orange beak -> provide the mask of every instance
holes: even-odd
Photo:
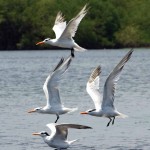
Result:
[[[43,44],[45,43],[42,41],[37,43],[36,44],[36,45]]]
[[[40,135],[40,133],[32,133],[32,135]]]
[[[30,113],[37,112],[33,109],[31,110],[29,110],[28,113]]]
[[[80,114],[89,114],[86,112],[80,112]]]

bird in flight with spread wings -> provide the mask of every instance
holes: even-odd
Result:
[[[56,123],[58,121],[59,117],[59,115],[71,112],[77,110],[77,108],[66,108],[62,103],[60,98],[58,86],[59,86],[59,80],[63,77],[61,76],[65,73],[69,66],[71,62],[72,58],[72,56],[70,56],[65,60],[62,58],[55,68],[51,74],[47,77],[43,87],[44,92],[46,97],[47,103],[45,107],[38,107],[30,110],[28,113],[39,112],[37,113],[48,114],[56,114],[57,118],[55,122]]]
[[[50,135],[46,132],[44,131],[36,133],[31,134],[34,135],[38,135],[42,137],[45,143],[47,143],[50,147],[57,148],[57,150],[65,149],[69,147],[70,145],[76,141],[78,140],[76,140],[68,141],[67,138],[68,134],[68,130],[69,128],[78,129],[91,129],[91,127],[83,125],[73,124],[59,124],[51,123],[46,125],[51,131],[51,135]]]
[[[109,121],[107,125],[108,127],[112,121],[112,124],[114,124],[115,117],[125,118],[127,116],[117,111],[117,110],[114,105],[114,101],[115,87],[120,76],[122,70],[127,61],[129,60],[133,52],[133,49],[131,49],[123,58],[113,70],[108,77],[105,83],[104,87],[103,98],[102,97],[99,91],[99,82],[100,78],[101,68],[100,66],[96,67],[92,73],[87,83],[86,89],[88,94],[90,95],[94,103],[95,107],[95,109],[91,109],[84,112],[81,112],[81,114],[88,114],[94,116],[101,117],[105,117],[109,118]]]
[[[66,24],[65,18],[64,17],[61,12],[57,12],[59,13],[57,14],[53,28],[52,28],[55,33],[56,37],[55,39],[46,38],[46,39],[40,42],[36,43],[36,45],[43,44],[50,44],[50,45],[64,48],[71,49],[71,54],[73,58],[74,56],[74,50],[77,51],[82,52],[86,50],[86,49],[79,46],[73,39],[73,38],[75,35],[78,28],[79,24],[83,18],[87,13],[88,9],[87,8],[87,4],[86,4],[79,13]]]

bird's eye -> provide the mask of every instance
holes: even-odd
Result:
[[[43,108],[41,107],[37,108],[35,109],[37,110],[41,110]]]
[[[49,41],[49,39],[45,39],[45,41]]]

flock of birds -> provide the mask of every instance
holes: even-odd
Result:
[[[81,51],[81,52],[86,50],[78,45],[73,39],[78,28],[79,24],[88,11],[86,4],[81,11],[72,19],[71,19],[67,25],[61,12],[58,12],[53,29],[55,33],[56,37],[55,39],[48,38],[42,41],[37,43],[37,45],[46,43],[55,46],[71,49],[71,54],[67,59],[61,58],[61,59],[52,72],[46,79],[43,88],[47,101],[46,106],[32,109],[27,113],[32,113],[34,112],[46,114],[55,114],[57,117],[54,123],[47,124],[47,126],[51,131],[50,135],[44,131],[37,133],[33,133],[33,135],[39,135],[43,138],[44,142],[48,144],[51,147],[55,148],[59,150],[68,148],[72,143],[77,140],[68,141],[67,138],[69,128],[82,129],[91,129],[91,127],[83,125],[73,124],[57,124],[60,115],[68,113],[77,110],[77,108],[67,108],[62,104],[59,93],[59,82],[64,74],[67,70],[74,56],[74,51]],[[122,59],[112,71],[106,80],[104,85],[104,89],[103,96],[100,94],[99,89],[100,77],[101,71],[101,67],[99,66],[96,67],[91,74],[87,83],[86,88],[87,92],[93,100],[95,107],[94,109],[90,109],[80,113],[83,114],[87,114],[93,116],[101,117],[105,117],[109,119],[107,127],[111,124],[110,123],[114,124],[115,118],[118,117],[125,118],[127,116],[117,111],[114,105],[114,101],[115,87],[120,76],[120,74],[124,66],[131,56],[134,49],[131,49]]]

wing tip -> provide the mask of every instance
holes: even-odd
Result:
[[[61,11],[58,11],[57,16],[56,14],[55,24],[61,23],[65,21],[65,17]]]
[[[132,54],[134,50],[132,47],[131,49],[127,54],[127,61],[130,59]]]
[[[89,3],[86,3],[84,7],[83,7],[87,14],[87,12],[88,12],[90,8]]]
[[[92,129],[92,127],[83,125],[81,125],[80,129]]]
[[[57,65],[54,69],[53,72],[57,70],[63,63],[64,62],[64,58],[62,57]]]
[[[90,76],[90,77],[88,81],[90,83],[94,81],[96,77],[100,75],[101,71],[101,66],[99,64],[93,71]]]
[[[122,70],[127,62],[128,62],[131,57],[132,54],[134,50],[132,47],[131,50],[130,49],[127,53],[121,60],[118,64],[113,70],[112,72],[117,69],[118,70]]]
[[[85,14],[86,15],[90,7],[88,7],[89,5],[87,2],[78,14],[77,16],[80,17],[82,14],[84,18]]]

